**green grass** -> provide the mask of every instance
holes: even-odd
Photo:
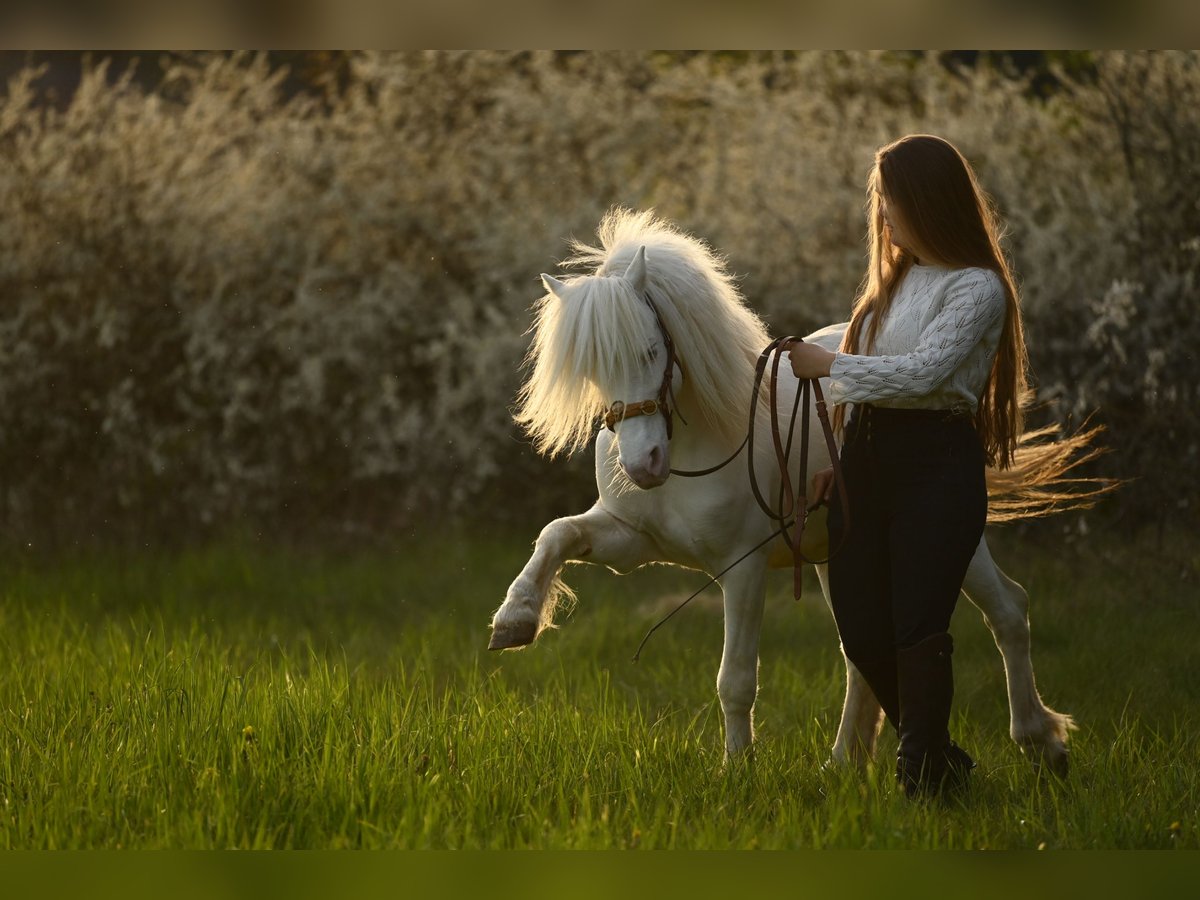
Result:
[[[844,684],[835,630],[814,586],[800,604],[789,599],[786,572],[772,580],[762,646],[757,753],[752,763],[724,767],[714,682],[721,641],[720,606],[705,596],[656,634],[636,666],[629,657],[655,618],[704,581],[698,574],[658,568],[621,578],[587,566],[568,572],[581,603],[533,647],[520,653],[488,654],[486,622],[526,555],[529,537],[416,543],[394,551],[302,552],[241,540],[173,554],[83,554],[49,563],[10,555],[0,571],[0,846],[15,848],[338,848],[860,848],[1200,848],[1200,667],[1195,666],[1200,540],[1066,542],[1048,525],[1031,536],[995,535],[995,555],[1033,596],[1034,662],[1046,702],[1078,718],[1069,781],[1038,780],[1009,738],[1001,661],[977,613],[964,603],[955,616],[957,692],[953,731],[981,762],[972,794],[961,805],[913,805],[898,796],[888,776],[894,736],[882,740],[880,768],[866,773],[822,769],[836,729]]]

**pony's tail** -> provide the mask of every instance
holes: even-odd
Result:
[[[1095,440],[1104,430],[1103,426],[1086,427],[1086,421],[1081,429],[1070,435],[1063,435],[1056,424],[1025,432],[1019,440],[1011,466],[1004,470],[988,468],[986,474],[988,497],[988,523],[999,523],[1046,516],[1069,510],[1090,508],[1101,498],[1121,486],[1123,480],[1100,477],[1081,477],[1070,474],[1079,467],[1105,453],[1106,449],[1096,445]]]

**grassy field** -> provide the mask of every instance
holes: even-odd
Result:
[[[629,659],[645,631],[670,604],[704,582],[699,574],[658,568],[620,578],[587,566],[569,572],[579,605],[529,651],[487,653],[487,619],[523,561],[533,532],[476,541],[418,541],[394,551],[299,552],[248,539],[177,553],[84,554],[51,562],[9,554],[0,594],[0,846],[12,848],[862,848],[1200,848],[1200,671],[1195,662],[1200,539],[1066,542],[1053,525],[1029,535],[994,534],[995,555],[1033,596],[1034,664],[1047,703],[1078,718],[1069,781],[1038,780],[1009,738],[1001,661],[976,611],[965,603],[955,616],[957,692],[953,731],[981,762],[971,796],[951,807],[912,805],[896,794],[888,775],[896,738],[882,739],[883,766],[869,773],[822,770],[838,720],[844,680],[834,629],[814,587],[800,604],[789,599],[786,572],[771,582],[762,652],[757,754],[752,764],[723,767],[715,681],[722,622],[714,591],[659,630],[636,666]]]

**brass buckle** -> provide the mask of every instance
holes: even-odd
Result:
[[[615,424],[625,418],[625,405],[623,401],[618,400],[613,402],[604,417],[604,423],[609,430],[615,432]]]

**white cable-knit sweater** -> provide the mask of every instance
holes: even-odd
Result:
[[[1004,322],[1006,303],[1002,280],[992,271],[978,268],[950,269],[932,266],[913,266],[898,288],[878,333],[872,355],[854,355],[838,352],[831,366],[829,392],[831,403],[869,403],[882,407],[965,410],[974,414],[994,359]]]

